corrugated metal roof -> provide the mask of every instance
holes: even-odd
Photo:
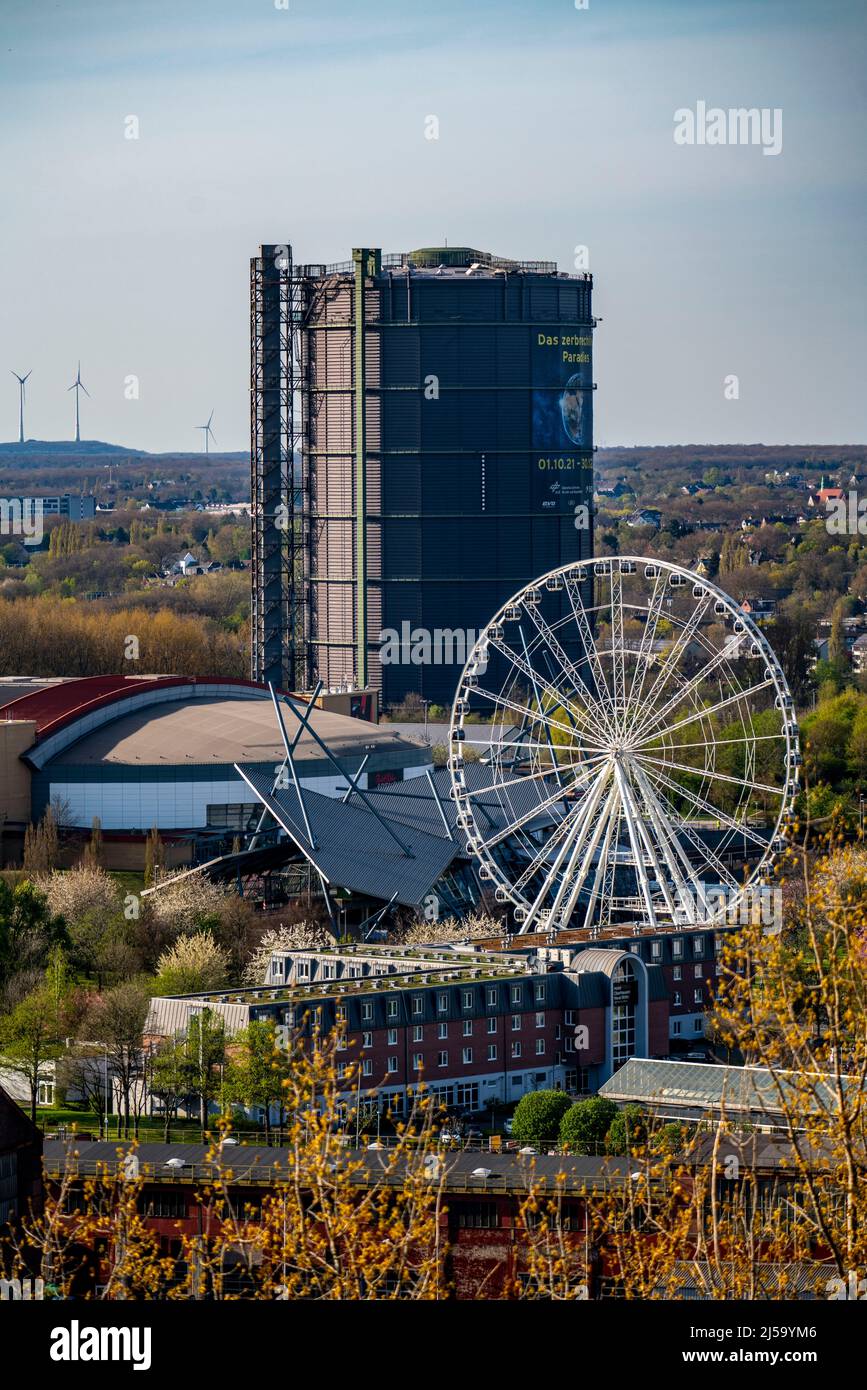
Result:
[[[168,1037],[187,1032],[191,1015],[202,1011],[202,1001],[198,998],[163,996],[152,998],[144,1031],[146,1035]],[[208,998],[206,1007],[224,1020],[226,1033],[229,1038],[249,1024],[249,1008],[248,1004],[220,1003]]]
[[[476,822],[483,834],[501,829],[531,811],[549,796],[556,785],[555,779],[512,779],[516,784],[504,791],[493,786],[493,771],[485,765],[472,763],[465,766],[465,784],[469,792]],[[417,776],[401,783],[389,784],[366,793],[379,811],[400,823],[417,827],[439,835],[446,834],[442,817],[427,777]],[[431,775],[438,799],[452,832],[463,849],[468,837],[457,825],[457,805],[451,798],[451,776],[446,768],[436,768]],[[556,802],[553,808],[547,808],[537,821],[528,822],[529,829],[559,820],[563,813]]]
[[[393,899],[403,906],[418,906],[457,854],[459,846],[442,834],[438,836],[388,818],[394,832],[411,853],[405,854],[376,816],[356,797],[349,804],[305,789],[303,809],[293,786],[272,793],[273,778],[254,766],[235,765],[257,797],[330,884],[386,902]],[[304,817],[305,808],[314,843],[310,843]]]

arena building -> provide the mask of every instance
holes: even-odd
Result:
[[[24,832],[52,804],[66,831],[88,833],[98,817],[104,840],[103,862],[110,868],[140,868],[147,833],[155,826],[164,840],[167,864],[194,863],[260,818],[262,807],[238,767],[253,778],[272,779],[285,754],[280,728],[268,690],[249,681],[171,676],[100,676],[78,679],[0,680],[0,863],[21,863]],[[430,749],[370,722],[324,708],[312,709],[308,727],[301,724],[306,705],[289,699],[281,703],[288,739],[295,740],[294,762],[301,788],[329,797],[342,796],[349,775],[364,789],[400,782],[425,773],[430,766]],[[325,754],[325,744],[338,765]]]

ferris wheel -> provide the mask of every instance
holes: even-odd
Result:
[[[523,588],[496,614],[479,636],[459,681],[451,716],[449,766],[457,818],[482,882],[499,904],[510,904],[517,929],[522,932],[627,923],[661,926],[720,920],[768,880],[792,819],[800,759],[794,704],[778,661],[760,629],[725,592],[687,569],[661,560],[613,556],[558,568]]]

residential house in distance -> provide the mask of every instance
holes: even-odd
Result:
[[[626,524],[631,528],[637,528],[647,526],[654,527],[657,531],[660,527],[662,513],[658,509],[648,508],[642,508],[631,514],[626,520]]]
[[[742,611],[750,616],[758,623],[769,620],[775,615],[777,605],[774,599],[751,596],[744,599],[740,606]]]
[[[852,645],[851,652],[854,670],[858,675],[867,670],[867,633],[863,633],[856,637]]]

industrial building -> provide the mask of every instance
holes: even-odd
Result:
[[[299,691],[314,684],[372,686],[387,707],[413,691],[435,702],[449,702],[475,634],[513,593],[539,573],[592,555],[592,280],[588,274],[565,274],[553,262],[508,260],[469,248],[434,247],[396,255],[362,247],[343,265],[294,265],[291,246],[263,246],[251,263],[253,575],[253,678]],[[414,659],[414,633],[426,658]]]
[[[167,865],[196,863],[231,846],[233,837],[259,818],[262,807],[248,780],[259,775],[270,784],[284,756],[284,744],[269,691],[248,681],[167,676],[102,676],[77,679],[0,681],[0,862],[20,864],[24,832],[29,822],[39,821],[49,803],[62,807],[65,828],[89,833],[94,817],[100,820],[104,841],[103,860],[108,868],[141,868],[145,836],[156,826],[164,840]],[[327,799],[345,790],[347,775],[358,775],[361,788],[417,777],[430,766],[430,750],[380,726],[327,709],[313,709],[304,728],[293,712],[306,707],[289,700],[283,702],[284,720],[296,740],[294,762],[301,788]]]

